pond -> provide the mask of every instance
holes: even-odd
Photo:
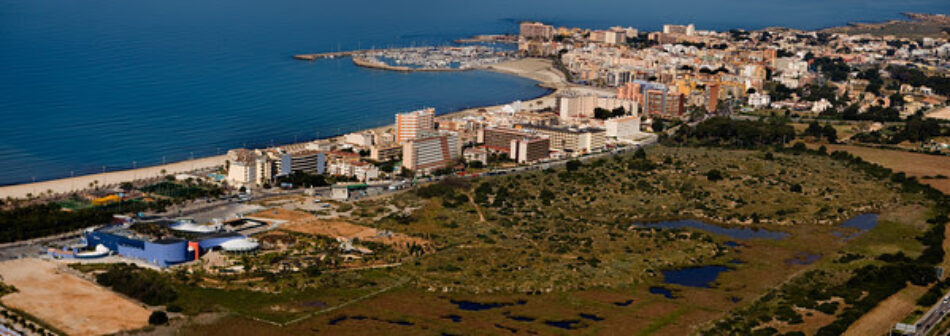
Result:
[[[667,298],[671,299],[674,298],[673,294],[671,290],[667,288],[658,286],[652,286],[648,289],[651,294],[655,294],[662,295]]]
[[[698,267],[692,267],[675,270],[663,271],[664,283],[703,288],[711,288],[711,284],[717,279],[720,273],[730,270],[727,266],[700,266]]]
[[[859,231],[851,234],[839,231],[832,232],[833,235],[847,241],[858,237],[875,227],[878,223],[878,214],[862,214],[845,221],[839,227],[843,228],[856,229]]]
[[[674,221],[668,221],[645,223],[633,223],[637,227],[649,227],[665,229],[683,229],[688,228],[706,231],[715,234],[727,236],[733,239],[741,240],[756,239],[771,239],[776,240],[788,237],[789,233],[777,231],[772,231],[755,227],[723,227],[706,223],[696,220],[676,220]]]
[[[482,303],[470,301],[462,300],[450,300],[451,303],[457,305],[458,309],[469,311],[480,311],[504,307],[513,305],[517,304],[519,305],[523,305],[527,302],[523,300],[519,300],[514,303],[508,302],[492,302]]]

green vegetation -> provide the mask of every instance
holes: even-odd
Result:
[[[130,264],[113,264],[108,267],[106,271],[96,276],[96,281],[103,286],[110,287],[117,292],[121,293],[150,305],[162,305],[175,300],[178,294],[167,278],[160,273],[155,271],[146,269]]]
[[[848,252],[834,264],[823,266],[799,276],[763,296],[752,304],[735,311],[728,317],[719,321],[705,333],[713,335],[748,334],[763,324],[776,320],[789,324],[801,323],[801,315],[792,308],[810,310],[834,316],[835,320],[817,330],[817,335],[840,335],[858,319],[882,301],[906,287],[908,283],[923,286],[936,281],[935,266],[943,261],[945,252],[943,246],[947,213],[950,208],[947,197],[938,191],[900,173],[895,173],[878,165],[870,163],[844,152],[834,152],[829,156],[834,160],[845,163],[847,167],[879,180],[892,183],[904,193],[904,197],[931,205],[933,214],[927,221],[929,228],[916,238],[920,253],[916,258],[909,257],[902,251],[895,253],[883,253],[866,257]],[[875,246],[882,242],[871,236],[848,249],[862,249],[865,253],[874,251],[861,246]],[[919,300],[926,303],[940,297],[940,289],[934,289]],[[839,299],[845,304],[841,311],[826,305]],[[892,234],[884,238],[891,244],[895,243],[903,234]],[[909,251],[915,248],[898,248]],[[939,283],[935,288],[946,286]]]
[[[685,144],[699,146],[717,146],[735,148],[754,148],[765,145],[783,144],[795,138],[794,129],[780,120],[760,121],[735,120],[724,117],[715,117],[704,121],[693,127],[683,126],[672,136],[666,139],[675,144]]]
[[[216,185],[205,183],[187,183],[183,184],[168,181],[164,181],[141,188],[141,192],[152,193],[175,199],[193,199],[207,197],[216,197],[223,194],[224,190]]]
[[[95,207],[84,208],[72,211],[63,211],[59,204],[51,203],[26,206],[0,211],[0,242],[9,242],[51,235],[111,222],[114,214],[133,213],[150,210],[160,211],[172,203],[164,200],[150,203],[135,200],[131,200]]]

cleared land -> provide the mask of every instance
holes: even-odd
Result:
[[[30,258],[0,262],[0,276],[4,282],[17,288],[18,292],[4,296],[1,300],[7,306],[24,311],[71,335],[95,335],[112,334],[125,330],[138,329],[146,326],[150,311],[106,289],[67,273],[59,270],[55,263]]]
[[[838,150],[845,151],[869,161],[893,170],[906,173],[908,176],[915,177],[920,181],[933,187],[945,193],[950,195],[950,179],[927,179],[923,177],[934,177],[938,175],[950,176],[950,157],[907,152],[895,150],[879,149],[859,146],[839,145],[826,145],[829,152]]]

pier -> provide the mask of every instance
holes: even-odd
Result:
[[[295,59],[300,60],[311,61],[319,59],[335,58],[342,57],[347,57],[368,52],[370,50],[350,50],[352,51],[328,52],[324,53],[302,54],[298,54],[293,56]]]

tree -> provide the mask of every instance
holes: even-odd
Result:
[[[645,150],[641,147],[642,148],[638,148],[636,152],[634,154],[634,158],[637,159],[646,159],[647,157]]]
[[[155,311],[150,315],[148,320],[149,324],[154,325],[163,325],[168,323],[168,318],[167,314],[163,311]]]
[[[125,191],[127,192],[131,191],[134,187],[132,183],[130,182],[123,182],[120,184],[120,188]]]
[[[708,180],[711,181],[715,182],[716,181],[723,180],[724,177],[720,171],[716,169],[711,169],[713,170],[710,170],[705,174]]]
[[[476,169],[479,169],[484,167],[484,165],[481,161],[473,160],[475,161],[471,161],[468,163],[468,167]]]
[[[836,130],[832,125],[828,124],[826,124],[822,130],[821,135],[826,138],[828,142],[833,143],[837,142],[837,134]]]
[[[803,135],[808,136],[816,137],[820,137],[822,134],[823,129],[822,128],[817,121],[812,121],[803,133]]]
[[[583,164],[578,160],[571,160],[566,163],[566,167],[567,171],[575,171],[579,169]]]

